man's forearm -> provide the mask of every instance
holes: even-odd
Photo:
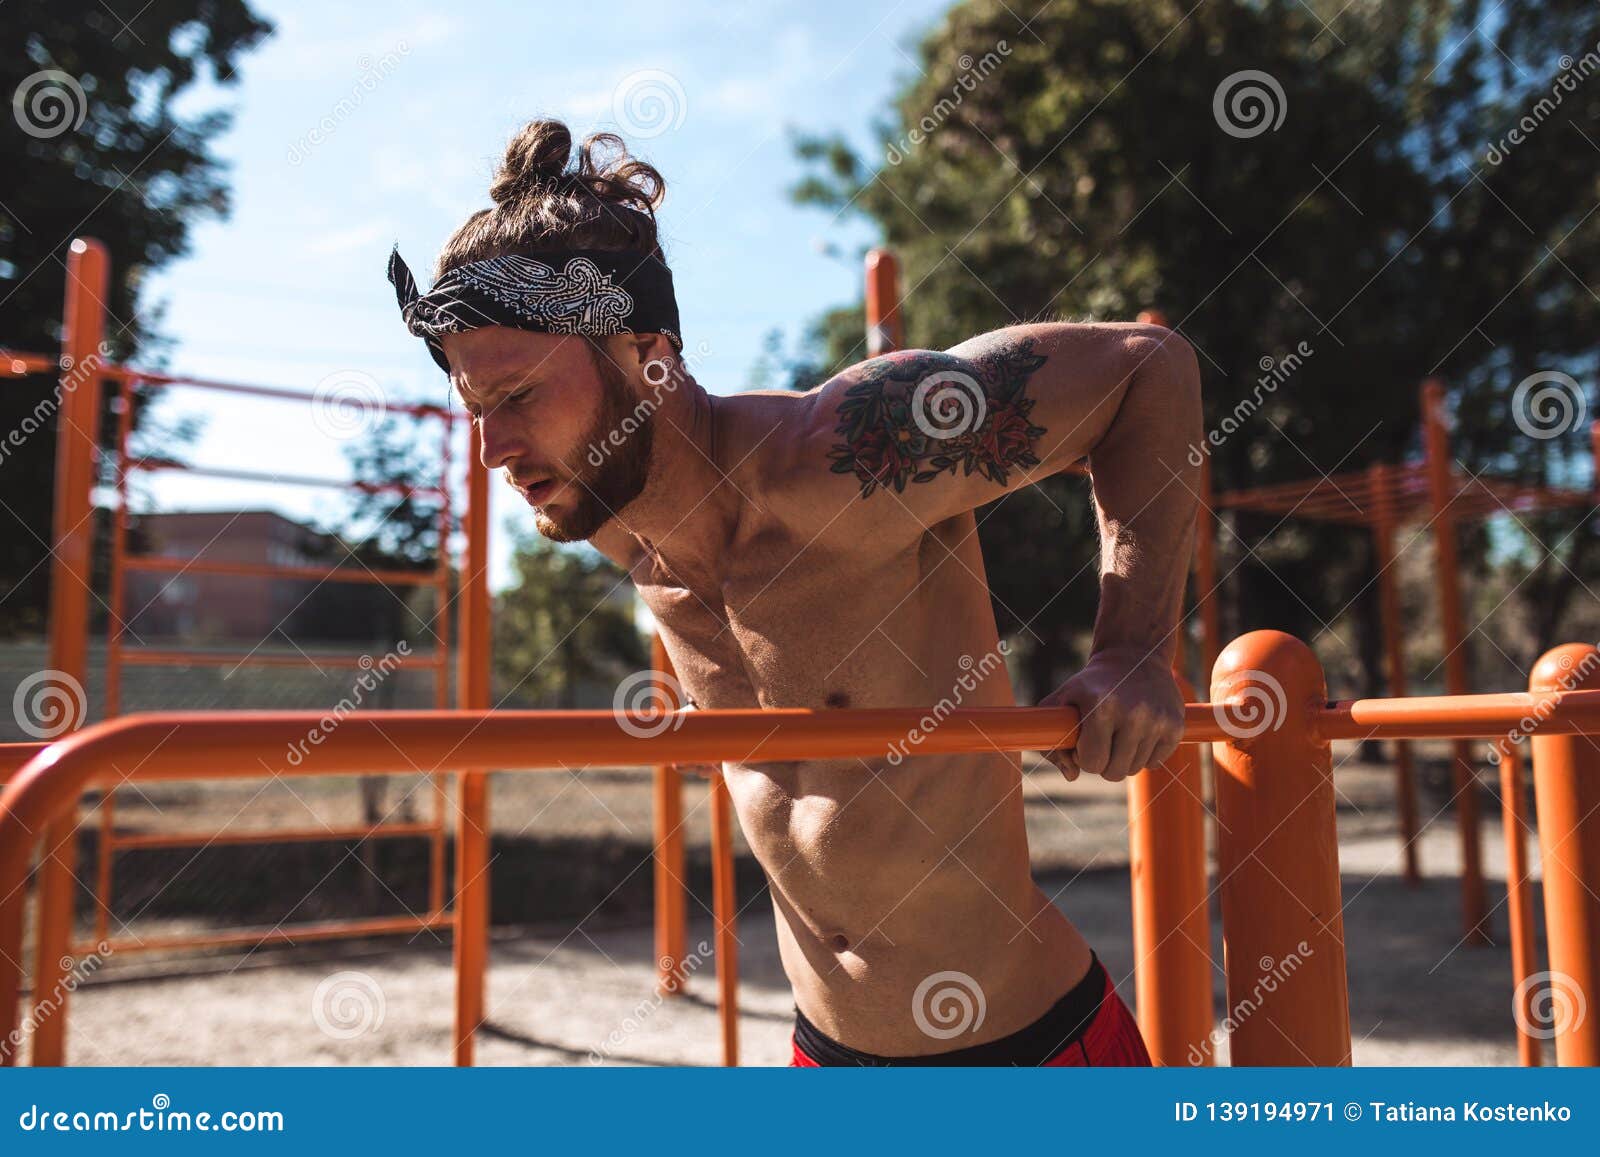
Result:
[[[1198,368],[1192,349],[1175,335],[1162,331],[1164,341],[1139,342],[1131,377],[1112,422],[1089,456],[1101,539],[1100,601],[1094,629],[1094,651],[1136,651],[1170,664],[1177,646],[1177,629],[1192,554],[1200,470],[1189,462],[1190,447],[1198,442],[1202,423]]]

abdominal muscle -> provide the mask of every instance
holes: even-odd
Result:
[[[1018,762],[1008,755],[909,757],[893,766],[884,759],[724,766],[725,777],[745,835],[770,879],[782,961],[800,1011],[828,1036],[859,1051],[888,1056],[926,1055],[996,1040],[1035,1021],[1087,971],[1090,957],[1084,940],[1033,882],[1029,869]]]

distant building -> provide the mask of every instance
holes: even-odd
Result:
[[[285,629],[316,585],[314,581],[276,576],[128,571],[125,607],[131,630],[139,637],[193,638],[200,641],[245,639],[257,643],[281,626]],[[151,513],[133,519],[133,546],[137,553],[170,559],[280,567],[328,567],[345,555],[339,539],[269,510]]]

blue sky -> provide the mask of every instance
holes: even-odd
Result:
[[[236,88],[195,94],[195,108],[222,102],[235,110],[235,123],[214,149],[229,165],[234,202],[230,220],[195,227],[192,254],[151,279],[146,303],[166,305],[162,330],[176,341],[168,362],[173,372],[310,388],[330,374],[371,374],[390,398],[441,400],[447,386],[420,343],[404,334],[382,268],[394,240],[423,281],[441,242],[468,213],[487,204],[487,181],[508,137],[531,116],[560,116],[579,133],[618,127],[669,182],[661,217],[688,346],[703,346],[696,374],[715,393],[744,387],[766,332],[780,326],[792,339],[813,315],[860,293],[856,263],[818,250],[827,241],[849,256],[875,239],[861,224],[790,204],[785,191],[799,175],[787,130],[838,131],[870,147],[870,125],[917,66],[914,46],[948,6],[940,0],[810,4],[655,3],[561,4],[474,3],[453,8],[420,3],[257,2],[278,33],[242,62]],[[162,404],[163,416],[203,415],[206,431],[188,456],[197,463],[307,474],[347,474],[341,445],[312,426],[307,408],[174,389]],[[150,490],[162,510],[270,505],[298,517],[327,518],[339,510],[337,498],[317,492],[157,476]],[[495,489],[495,582],[507,575],[505,523],[530,514]],[[667,115],[624,102],[632,91],[666,95]]]

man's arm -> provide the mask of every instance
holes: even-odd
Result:
[[[826,425],[831,470],[857,489],[853,501],[879,534],[911,533],[1088,459],[1101,534],[1101,596],[1090,663],[1044,703],[1073,705],[1085,714],[1077,751],[1048,753],[1071,779],[1082,769],[1115,780],[1171,755],[1182,729],[1181,701],[1170,672],[1195,520],[1198,471],[1189,458],[1202,433],[1198,369],[1192,348],[1170,330],[1152,325],[1038,324],[1008,328],[961,344],[947,352],[907,351],[863,363],[831,380],[814,395],[811,444],[819,447]]]

